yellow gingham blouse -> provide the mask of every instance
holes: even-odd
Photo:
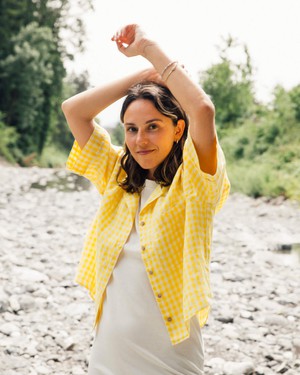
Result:
[[[218,161],[217,170],[214,176],[201,172],[197,154],[189,134],[184,147],[183,160],[170,187],[162,187],[158,185],[140,213],[139,222],[141,254],[151,286],[173,345],[178,343],[189,337],[190,330],[189,319],[196,314],[201,328],[205,323],[209,315],[211,294],[210,281],[210,256],[214,213],[221,208],[229,193],[230,185],[226,172],[224,155],[218,142]],[[97,124],[90,138],[82,150],[75,140],[66,164],[67,169],[88,179],[95,185],[102,197],[100,206],[85,239],[84,247],[75,280],[79,284],[87,288],[96,305],[95,325],[100,320],[106,287],[120,253],[131,231],[139,201],[139,193],[130,194],[118,186],[116,178],[120,165],[120,158],[123,151],[111,144],[109,134]],[[123,169],[119,178],[126,176]]]

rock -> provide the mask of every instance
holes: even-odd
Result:
[[[292,343],[293,347],[293,352],[295,360],[296,358],[300,358],[300,339],[294,339]]]
[[[79,366],[75,366],[73,367],[72,368],[72,374],[75,375],[84,375],[86,374],[84,370],[80,367]]]
[[[0,313],[2,313],[8,311],[9,305],[9,298],[7,294],[4,290],[3,287],[0,286]]]
[[[253,314],[252,316],[251,312],[243,310],[240,312],[241,319],[242,318],[252,320],[253,320]]]
[[[17,297],[14,295],[13,295],[9,297],[9,301],[11,309],[15,312],[18,312],[21,308],[20,304]]]
[[[271,325],[275,325],[284,327],[285,326],[289,323],[288,322],[286,318],[280,315],[272,314],[265,316],[265,323]]]
[[[67,337],[63,338],[61,337],[57,337],[55,341],[65,350],[69,350],[73,349],[74,345],[75,345],[75,341],[73,337]]]
[[[226,375],[249,375],[253,373],[254,371],[254,366],[252,362],[229,362],[231,361],[224,363],[224,368],[223,370]]]
[[[51,370],[47,367],[39,364],[35,366],[35,369],[38,375],[46,375],[51,374]]]
[[[283,374],[286,373],[289,369],[290,367],[285,363],[280,364],[278,367],[275,368],[275,372],[279,374]]]
[[[211,266],[210,268],[212,273],[222,273],[222,267],[219,263],[215,262],[213,262],[212,261]]]
[[[204,363],[208,367],[213,368],[211,369],[215,372],[213,373],[220,373],[224,370],[223,369],[225,362],[226,361],[222,358],[216,357],[214,357]]]
[[[48,280],[49,279],[48,276],[40,272],[30,268],[26,267],[14,267],[12,271],[19,279],[28,282],[43,282]]]
[[[48,298],[50,295],[49,291],[44,287],[42,287],[38,289],[33,292],[33,294],[35,297]]]
[[[21,309],[26,311],[31,310],[35,308],[35,304],[36,304],[35,300],[32,296],[28,295],[24,295],[20,297],[19,301],[20,307]]]
[[[234,340],[239,338],[240,335],[239,334],[237,327],[232,324],[228,324],[224,326],[222,333],[226,338],[229,338]]]
[[[89,190],[67,192],[66,180],[77,185],[77,180],[69,172],[47,168],[16,168],[0,166],[0,258],[0,348],[0,375],[35,375],[44,374],[67,375],[86,374],[94,333],[93,329],[94,305],[86,290],[73,282],[87,228],[98,208],[100,197],[96,188],[90,185]],[[212,311],[207,325],[202,328],[205,348],[205,375],[219,375],[239,373],[250,371],[248,364],[255,363],[254,375],[298,374],[300,366],[298,331],[297,327],[300,315],[299,294],[300,266],[296,257],[291,258],[293,251],[279,254],[273,250],[278,243],[300,243],[299,232],[300,211],[298,206],[286,200],[279,206],[271,204],[267,199],[254,199],[238,194],[231,194],[223,209],[215,216],[214,237],[212,247],[211,280],[214,296],[212,300]],[[65,179],[63,188],[56,186],[58,178]],[[34,183],[43,181],[43,189],[33,188]]]
[[[71,316],[76,317],[76,319],[80,320],[85,316],[91,312],[91,307],[89,304],[77,302],[76,303],[72,303],[65,307],[65,310],[64,308],[65,313]]]
[[[223,273],[223,279],[227,281],[236,282],[240,282],[246,279],[248,277],[245,275],[239,274],[232,272],[225,272],[227,273]]]
[[[219,321],[226,324],[228,323],[232,323],[234,322],[234,318],[230,316],[220,316],[216,317],[217,318],[215,319]]]
[[[8,336],[10,336],[17,332],[19,332],[19,327],[16,325],[12,323],[5,323],[0,325],[0,332]]]

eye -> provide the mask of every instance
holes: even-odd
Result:
[[[136,132],[137,130],[137,128],[132,126],[128,127],[126,129],[127,132]]]
[[[154,130],[158,128],[158,125],[156,124],[150,124],[149,127],[150,130]]]

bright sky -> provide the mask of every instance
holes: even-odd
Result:
[[[85,70],[89,71],[90,81],[93,86],[100,85],[116,79],[148,66],[148,62],[140,57],[127,58],[116,49],[115,45],[110,39],[114,32],[125,24],[136,23],[140,24],[151,37],[158,41],[172,59],[178,60],[185,65],[192,77],[198,80],[198,72],[206,69],[218,61],[218,52],[216,46],[220,45],[222,38],[230,35],[247,45],[251,56],[255,71],[256,90],[258,98],[263,101],[268,101],[272,90],[276,84],[281,84],[288,89],[300,83],[300,0],[150,0],[146,1],[138,0],[94,0],[95,12],[85,15],[87,31],[86,51],[83,56],[76,57],[73,67],[77,72]],[[102,126],[113,126],[119,121],[120,101],[105,111],[99,116]]]

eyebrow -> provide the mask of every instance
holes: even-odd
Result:
[[[163,122],[162,120],[158,118],[153,118],[155,119],[151,119],[145,122],[147,123],[144,124],[148,124],[154,122]],[[136,124],[128,122],[123,125],[125,126],[136,126]]]

